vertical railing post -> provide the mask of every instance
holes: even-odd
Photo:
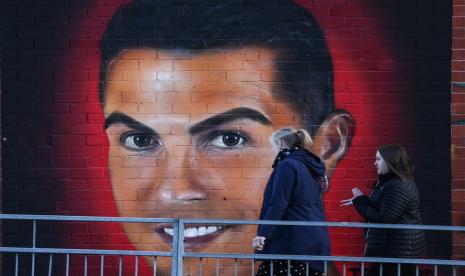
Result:
[[[33,233],[32,248],[36,249],[36,237],[37,225],[36,220],[33,220]],[[32,253],[31,273],[32,276],[36,275],[35,274],[35,253]]]
[[[173,246],[172,244],[173,249],[172,266],[172,271],[171,275],[174,276],[182,276],[183,274],[183,268],[184,246],[184,224],[181,219],[177,219],[173,224]]]

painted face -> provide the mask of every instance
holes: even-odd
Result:
[[[273,74],[272,53],[264,49],[247,48],[228,52],[204,52],[191,55],[160,50],[144,49],[125,50],[114,59],[108,68],[104,111],[106,119],[106,132],[110,141],[109,156],[109,167],[114,197],[121,216],[157,218],[163,217],[196,218],[257,219],[261,206],[263,189],[270,174],[274,153],[268,138],[275,129],[285,126],[298,126],[297,116],[288,104],[278,103],[272,97]],[[255,233],[256,226],[186,225],[186,250],[250,252],[250,241]],[[171,225],[136,224],[126,223],[124,229],[131,242],[140,250],[170,250],[173,229]]]
[[[374,165],[376,166],[377,170],[377,174],[379,175],[383,175],[389,172],[389,168],[388,168],[387,164],[383,158],[380,154],[378,150],[376,153]]]

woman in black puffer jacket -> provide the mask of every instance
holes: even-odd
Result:
[[[375,223],[404,224],[422,224],[419,209],[420,205],[419,194],[413,178],[413,168],[405,151],[400,145],[385,145],[378,148],[375,160],[378,176],[378,180],[369,196],[364,195],[358,188],[353,188],[353,198],[342,201],[344,205],[354,205],[356,209],[368,222]],[[372,257],[393,257],[416,258],[422,255],[425,247],[425,238],[423,230],[394,229],[380,229],[374,228],[367,230],[365,256]],[[397,264],[383,264],[383,275],[397,275]],[[401,269],[402,275],[415,275],[415,265],[402,265]],[[379,275],[379,265],[373,265],[368,275]]]

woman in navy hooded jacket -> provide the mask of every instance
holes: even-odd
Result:
[[[295,130],[291,128],[285,128],[275,132],[270,140],[274,146],[281,149],[273,165],[274,169],[265,188],[260,220],[311,221],[325,221],[325,217],[321,197],[325,175],[325,166],[318,156],[309,151],[312,141],[307,132],[303,129]],[[253,245],[259,253],[270,254],[316,255],[330,255],[330,245],[327,227],[303,226],[296,226],[260,225],[257,231],[257,236],[253,240]],[[306,275],[306,263],[299,261],[291,261],[291,275]],[[287,275],[288,262],[275,260],[273,264],[273,275]],[[322,261],[309,261],[309,275],[321,275],[324,269]],[[270,261],[265,261],[260,265],[257,275],[270,275]]]

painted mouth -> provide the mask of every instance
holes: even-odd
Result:
[[[185,248],[196,248],[204,246],[225,231],[228,227],[221,225],[185,225],[184,234]],[[172,225],[161,224],[156,227],[156,232],[160,234],[167,243],[172,243],[174,232]]]
[[[195,238],[210,235],[223,230],[225,228],[222,226],[202,226],[198,227],[186,227],[184,230],[184,237],[187,238]],[[173,236],[174,232],[173,228],[168,227],[164,227],[163,229],[164,233],[169,234],[167,235]]]

